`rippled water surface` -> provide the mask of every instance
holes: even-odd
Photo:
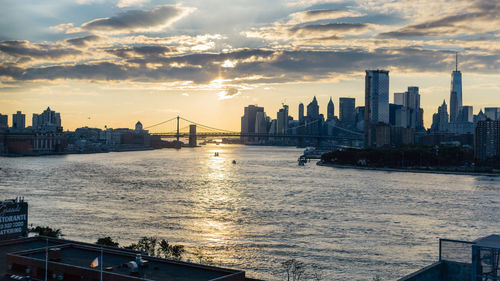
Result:
[[[60,228],[67,238],[93,242],[99,237],[110,236],[122,245],[128,245],[143,236],[156,236],[187,247],[191,252],[198,247],[218,265],[246,270],[248,276],[270,280],[282,280],[280,263],[293,257],[305,263],[309,272],[319,272],[325,280],[370,280],[377,275],[384,280],[396,279],[436,260],[439,237],[470,240],[500,231],[500,177],[425,174],[341,169],[317,166],[311,163],[298,167],[296,160],[302,150],[293,148],[226,145],[208,145],[197,149],[167,150],[27,158],[0,158],[0,200],[23,195],[30,205],[29,223]],[[212,156],[218,150],[220,157]]]

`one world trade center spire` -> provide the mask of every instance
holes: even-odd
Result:
[[[458,69],[458,53],[456,53],[456,67],[452,74],[451,86],[450,95],[450,122],[456,122],[460,113],[462,106],[462,77],[461,73]]]

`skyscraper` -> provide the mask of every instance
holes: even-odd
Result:
[[[496,120],[500,119],[500,108],[496,107],[487,107],[486,109],[485,107],[484,115],[485,113],[486,117],[492,120]]]
[[[375,135],[373,132],[373,126],[380,123],[389,124],[389,71],[383,70],[366,70],[365,83],[365,120],[364,124],[365,138],[365,146],[377,146],[377,141]]]
[[[340,98],[339,99],[339,119],[342,125],[346,127],[353,127],[355,122],[355,98],[352,98],[342,97]]]
[[[456,55],[456,69],[451,73],[452,78],[451,82],[450,99],[450,122],[456,122],[462,105],[462,75],[460,71],[458,71],[458,52]]]
[[[288,124],[288,105],[283,105],[283,109],[282,107],[277,114],[277,134],[287,134]]]
[[[406,93],[394,93],[394,104],[398,105],[407,106],[406,103]]]
[[[24,129],[25,127],[25,114],[22,114],[21,111],[17,111],[17,113],[15,114],[13,114],[13,119],[12,128],[15,129]]]
[[[334,117],[334,106],[331,96],[328,104],[327,107],[327,120],[332,120]]]
[[[445,100],[443,100],[443,104],[438,108],[438,112],[433,115],[433,122],[431,127],[431,131],[436,132],[444,132],[448,131],[449,127],[449,125],[447,107]]]
[[[302,103],[300,103],[298,107],[299,121],[299,122],[301,125],[304,121],[304,104]]]
[[[0,114],[0,129],[7,129],[8,127],[8,115],[4,115]]]
[[[319,118],[319,106],[315,96],[314,96],[313,100],[307,105],[307,117],[311,119],[315,119]]]
[[[241,119],[241,132],[242,134],[249,133],[255,133],[255,127],[256,116],[257,112],[264,112],[264,108],[263,107],[259,107],[255,105],[250,105],[244,108],[244,114]],[[252,137],[242,137],[242,142],[245,143],[251,142],[255,139]]]

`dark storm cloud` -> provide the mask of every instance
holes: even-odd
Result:
[[[473,33],[482,33],[489,30],[490,28],[497,29],[500,22],[500,2],[496,0],[488,0],[484,1],[478,1],[463,11],[457,14],[445,16],[437,19],[431,20],[418,24],[410,25],[397,30],[380,34],[379,37],[388,37],[399,38],[408,37],[431,36],[454,35],[462,33],[467,33],[473,31]]]
[[[70,55],[77,55],[82,52],[76,49],[70,48],[57,47],[53,45],[39,44],[33,44],[26,41],[15,40],[13,41],[0,41],[0,51],[15,57],[44,58],[42,59],[55,59]]]
[[[243,83],[274,83],[308,81],[313,81],[331,77],[332,75],[358,73],[366,69],[378,68],[387,69],[395,69],[399,72],[409,71],[414,72],[447,71],[452,67],[449,62],[454,56],[454,52],[427,50],[409,48],[390,49],[382,48],[369,52],[359,49],[353,49],[341,51],[293,51],[241,50],[228,53],[214,54],[194,54],[171,57],[153,56],[132,59],[125,62],[106,62],[90,64],[55,66],[23,69],[11,64],[0,65],[0,76],[7,76],[17,80],[40,80],[69,79],[130,81],[153,82],[178,81],[192,81],[197,84],[204,84],[216,79],[221,75],[225,79],[233,79],[237,78]],[[466,55],[463,59],[463,69],[484,73],[495,73],[500,66],[500,54],[486,56],[476,55]],[[237,61],[235,67],[229,68],[220,67],[225,60]],[[485,65],[486,68],[474,68],[473,65]],[[148,64],[161,65],[155,68],[150,68]],[[248,80],[244,78],[252,76],[258,77]]]
[[[88,42],[92,42],[96,41],[100,39],[100,37],[95,35],[88,35],[88,36],[77,38],[67,39],[66,42],[72,45],[79,47],[84,47],[86,46]]]
[[[133,31],[137,29],[147,29],[153,27],[162,26],[174,21],[184,13],[187,9],[180,6],[168,5],[163,5],[150,10],[130,10],[113,17],[96,19],[86,23],[81,26],[82,29],[88,31]]]

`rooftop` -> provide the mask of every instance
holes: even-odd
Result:
[[[106,280],[161,280],[184,281],[237,280],[246,281],[244,271],[221,268],[146,256],[139,252],[125,249],[97,245],[68,240],[42,237],[32,237],[13,240],[0,241],[0,280],[11,280],[4,277],[11,274],[22,275],[29,275],[40,278],[45,269],[45,260],[47,244],[49,248],[49,258],[48,267],[50,273],[64,276],[64,280],[73,280],[70,276],[87,279],[94,279],[100,275],[100,266],[92,269],[90,265],[93,260],[101,255],[101,248],[103,253],[103,275]],[[134,270],[129,264],[137,261],[137,254],[141,254],[141,259],[145,265],[139,266]]]

